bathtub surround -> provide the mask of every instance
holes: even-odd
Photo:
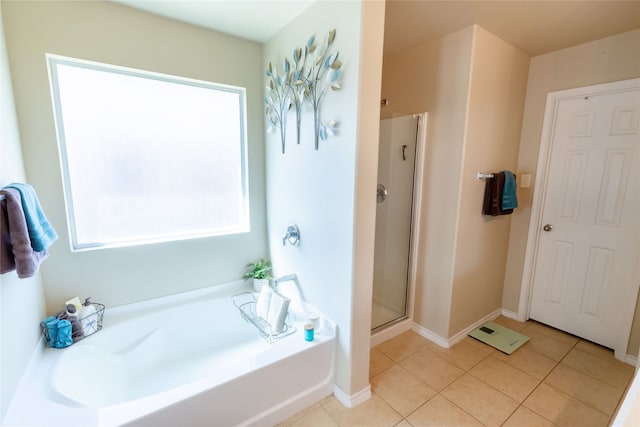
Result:
[[[125,425],[135,427],[273,425],[332,393],[337,328],[329,319],[320,318],[314,342],[305,341],[304,328],[310,306],[299,300],[292,301],[290,313],[295,332],[272,345],[260,336],[254,325],[245,321],[233,301],[234,295],[245,295],[251,285],[237,281],[107,310],[105,327],[100,332],[63,351],[38,348],[7,415],[6,426],[84,427],[89,426],[113,427]],[[222,324],[223,328],[186,328],[174,319],[187,319],[194,324]],[[91,372],[90,381],[80,372]]]
[[[264,45],[264,67],[273,58],[288,57],[298,45],[298,40],[306,40],[312,33],[318,38],[324,37],[328,28],[336,28],[335,48],[343,59],[341,89],[325,99],[322,108],[341,121],[338,134],[321,143],[321,150],[315,151],[312,132],[302,132],[300,144],[288,144],[283,157],[278,133],[268,134],[266,143],[269,243],[276,276],[296,272],[304,296],[338,325],[339,337],[336,372],[336,394],[345,405],[354,405],[370,396],[367,372],[371,309],[371,289],[373,265],[373,240],[375,225],[375,194],[369,190],[376,186],[379,97],[384,11],[384,2],[360,2],[318,2],[313,5]],[[278,238],[289,223],[297,223],[305,235],[299,246],[284,246]],[[313,111],[304,111],[301,120],[302,129],[313,129]],[[297,135],[293,111],[287,125],[287,139],[293,141]],[[297,285],[291,281],[278,286],[283,293]]]

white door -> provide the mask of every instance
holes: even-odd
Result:
[[[619,330],[628,330],[629,305],[635,304],[640,282],[638,265],[640,259],[640,91],[637,84],[633,89],[576,96],[557,100],[550,133],[551,145],[543,203],[535,262],[529,317],[613,349],[619,342]]]

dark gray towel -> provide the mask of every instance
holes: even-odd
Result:
[[[37,272],[40,264],[48,255],[48,251],[35,252],[31,246],[27,225],[22,205],[20,192],[12,188],[5,188],[0,191],[5,196],[5,200],[0,203],[0,274],[15,270],[20,278],[26,278],[34,276]]]
[[[497,216],[500,215],[507,215],[513,213],[513,209],[502,210],[502,194],[505,180],[505,176],[503,172],[493,174],[493,178],[487,178],[486,180],[483,204],[483,215]]]

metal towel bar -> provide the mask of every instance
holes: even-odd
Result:
[[[483,180],[489,178],[493,178],[494,176],[494,174],[490,173],[486,173],[478,172],[477,175],[477,179],[479,180]]]

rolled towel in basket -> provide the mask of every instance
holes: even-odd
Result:
[[[271,298],[272,292],[271,288],[267,285],[262,287],[257,299],[256,306],[256,314],[265,320],[267,320]]]
[[[54,316],[48,316],[42,323],[46,329],[47,347],[54,347],[57,340],[58,332],[58,327],[59,319]]]
[[[60,348],[64,348],[69,346],[73,343],[72,330],[72,326],[70,322],[66,319],[58,320],[57,336],[53,347]]]
[[[272,291],[268,314],[266,319],[272,328],[272,332],[277,333],[282,332],[287,314],[290,300],[278,292]]]

